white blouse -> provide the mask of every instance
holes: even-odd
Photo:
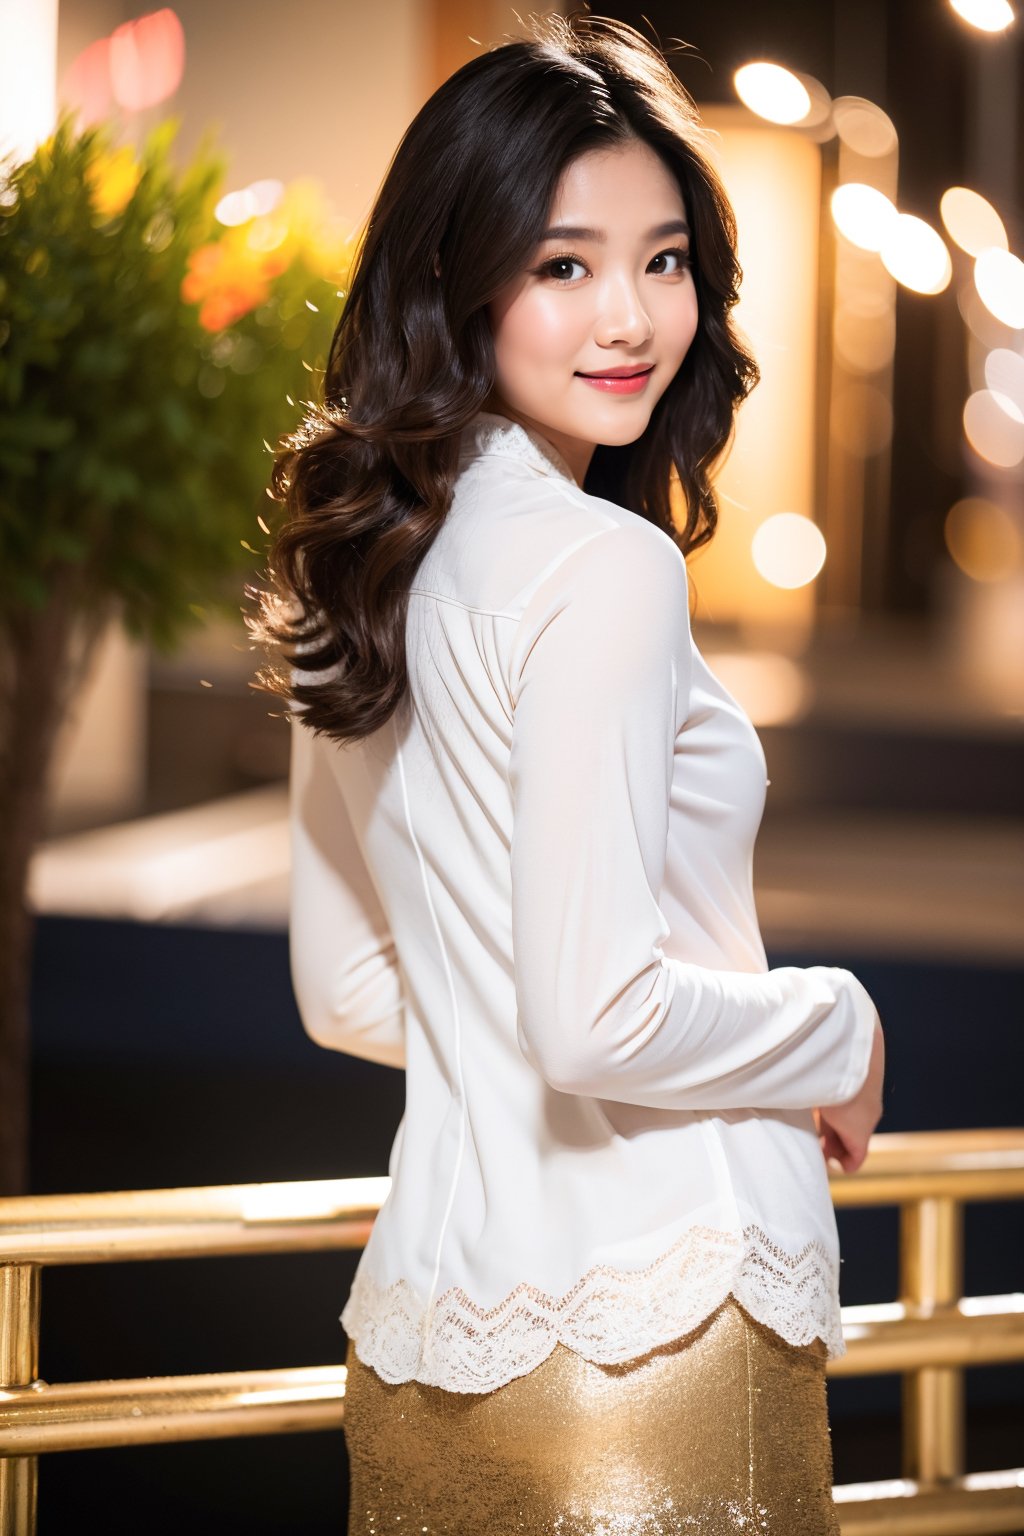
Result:
[[[406,1106],[389,1157],[390,1190],[371,1229],[341,1321],[359,1357],[389,1383],[413,1379],[457,1392],[487,1392],[537,1367],[560,1341],[595,1363],[627,1361],[692,1330],[731,1293],[756,1318],[796,1345],[821,1336],[832,1359],[845,1352],[839,1312],[837,1227],[811,1108],[852,1098],[866,1078],[877,1010],[853,973],[831,966],[768,968],[752,895],[752,855],[765,800],[766,760],[750,719],[710,670],[691,637],[686,564],[672,538],[642,517],[579,489],[564,459],[543,437],[486,411],[464,431],[453,505],[413,580],[406,631],[410,692],[393,719],[363,742],[343,747],[293,722],[291,972],[304,1029],[321,1045],[406,1070]]]

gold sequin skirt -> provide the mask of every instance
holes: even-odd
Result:
[[[348,1341],[345,1430],[350,1472],[348,1536],[406,1532],[414,1536],[685,1536],[840,1536],[832,1493],[832,1454],[826,1395],[826,1349],[821,1339],[795,1347],[755,1320],[732,1297],[688,1335],[621,1365],[594,1365],[560,1343],[541,1366],[489,1393],[458,1393],[413,1381],[390,1385],[360,1361]]]

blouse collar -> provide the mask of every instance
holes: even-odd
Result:
[[[497,455],[517,458],[527,463],[542,475],[568,480],[572,485],[577,486],[576,480],[566,461],[558,450],[540,433],[500,414],[480,410],[463,430],[461,440],[461,453],[466,456]]]

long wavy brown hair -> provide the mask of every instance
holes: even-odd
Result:
[[[259,610],[245,622],[270,659],[255,685],[300,705],[308,726],[341,742],[355,742],[385,725],[407,690],[405,627],[409,588],[452,503],[461,431],[485,405],[494,383],[494,352],[486,307],[505,283],[529,267],[564,169],[580,154],[638,139],[654,149],[678,182],[690,217],[693,269],[698,301],[698,328],[682,366],[654,409],[645,433],[629,446],[596,446],[583,489],[617,502],[661,527],[686,554],[712,538],[718,516],[710,472],[731,439],[735,409],[758,380],[758,368],[730,322],[740,280],[734,213],[713,165],[695,105],[658,49],[625,23],[579,11],[532,21],[530,39],[496,45],[459,69],[431,96],[407,129],[394,155],[358,245],[350,286],[327,359],[321,402],[309,402],[300,429],[279,440],[269,491],[287,512],[270,548],[268,588],[254,592]],[[672,479],[677,478],[687,514],[680,529],[669,510]]]

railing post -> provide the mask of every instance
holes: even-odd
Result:
[[[965,1468],[965,1418],[963,1370],[955,1367],[928,1367],[904,1374],[902,1388],[903,1476],[937,1484],[964,1474]],[[929,1313],[957,1303],[963,1292],[963,1203],[950,1197],[928,1197],[901,1205],[900,1250],[900,1280],[902,1301]]]
[[[29,1386],[38,1378],[41,1277],[40,1266],[33,1264],[2,1264],[0,1268],[0,1388]],[[0,1454],[0,1536],[32,1536],[36,1528],[37,1504],[38,1458],[34,1456],[8,1457]]]

